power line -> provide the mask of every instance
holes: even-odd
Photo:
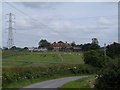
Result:
[[[109,17],[120,16],[120,15],[116,14],[118,15],[115,14],[113,15],[108,16],[100,15],[102,16],[97,16],[85,17],[78,17],[81,19],[87,18],[85,19],[91,18],[104,17]],[[11,4],[7,2],[4,3],[6,3],[10,6],[17,10],[23,14],[24,14],[31,18],[32,17],[22,11]]]
[[[10,6],[23,14],[36,22],[37,21],[39,20],[35,19],[22,11],[14,6],[7,2],[4,2]],[[53,28],[49,27],[49,26],[44,24],[40,22],[37,22],[51,30],[55,30]]]
[[[35,21],[35,22],[39,20],[35,19],[27,14],[21,10],[17,8],[11,4],[7,2],[4,2],[7,4],[21,13],[26,16]],[[113,15],[107,16],[101,15],[103,16],[96,16],[86,17],[82,17],[76,18],[77,20],[82,19],[86,19],[95,18],[93,19],[100,17],[114,17],[119,15]],[[48,29],[52,29],[53,31],[53,28],[52,28],[47,25],[40,22],[39,21],[40,24],[46,27],[46,25]],[[61,17],[60,20],[62,20]],[[75,19],[74,17],[73,19]],[[66,19],[66,18],[65,17],[65,19]]]
[[[28,17],[33,21],[34,21],[35,24],[36,22],[36,21],[42,25],[46,28],[48,28],[48,29],[56,31],[57,30],[55,30],[47,25],[38,21],[38,19],[36,19],[27,14],[23,11],[17,8],[13,5],[7,2],[5,2],[5,3],[19,12],[24,15]],[[110,16],[100,16],[88,17],[81,17],[78,19],[85,19],[92,18],[105,17],[114,17],[119,15],[112,15]],[[62,36],[66,36],[64,35],[62,34]]]
[[[49,29],[56,32],[57,31],[47,25],[40,22],[36,19],[35,19],[22,11],[11,4],[7,2],[4,2],[7,4],[21,13],[26,16],[30,18],[31,19],[36,23],[36,21],[42,25],[49,30]],[[62,34],[63,37],[65,37],[67,36]]]

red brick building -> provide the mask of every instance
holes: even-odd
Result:
[[[52,47],[54,51],[58,51],[62,50],[63,51],[67,50],[71,48],[71,45],[69,43],[65,42],[65,43],[61,41],[57,42],[54,42],[52,45]]]

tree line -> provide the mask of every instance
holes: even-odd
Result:
[[[119,90],[120,88],[120,84],[119,86],[120,82],[120,44],[115,42],[109,45],[107,45],[106,50],[106,55],[104,55],[104,52],[100,50],[90,50],[86,52],[84,52],[84,60],[85,64],[88,64],[95,67],[95,68],[99,68],[99,72],[96,74],[98,74],[95,81],[95,85],[94,83],[96,89],[99,90],[110,90],[108,89],[115,90]]]
[[[86,51],[93,50],[100,49],[100,45],[99,45],[95,43],[79,44],[77,44],[73,41],[72,43],[67,43],[71,46],[70,50],[73,51],[75,50],[73,50],[75,46],[76,47],[80,48],[80,51]],[[48,50],[52,50],[53,49],[52,44],[51,42],[50,42],[45,39],[41,39],[38,44],[38,48],[47,48]],[[21,47],[12,46],[14,47],[10,48],[10,50],[18,50],[19,51],[24,50],[28,50],[29,47],[19,48]],[[4,50],[8,50],[8,48],[4,47]],[[59,41],[57,42],[64,43],[63,41]]]

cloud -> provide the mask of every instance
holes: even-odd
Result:
[[[23,19],[23,20],[21,19],[18,24],[19,26],[18,25],[19,30],[20,28],[24,30],[34,31],[35,33],[37,32],[38,32],[37,34],[39,34],[39,32],[43,33],[41,35],[45,36],[46,33],[49,33],[47,34],[48,36],[51,35],[55,36],[60,34],[65,36],[66,37],[68,36],[69,38],[68,33],[71,36],[75,36],[75,37],[80,34],[82,35],[83,33],[83,35],[96,34],[96,35],[102,33],[102,32],[106,33],[105,32],[107,33],[111,31],[109,30],[112,30],[112,33],[115,28],[115,26],[113,25],[106,24],[106,19],[102,21],[103,20],[97,22],[99,22],[98,24],[94,24],[84,25],[77,23],[67,20],[51,20],[49,23],[47,19],[46,20],[42,19],[44,20],[37,19],[36,21],[29,19]],[[35,35],[37,35],[35,34],[33,34]]]
[[[27,18],[20,18],[18,19],[17,19],[16,23],[16,27],[20,29],[21,30],[22,30],[26,29],[31,28],[30,20],[29,22]]]
[[[39,9],[41,8],[41,9],[46,9],[47,8],[47,9],[50,9],[51,8],[53,9],[56,5],[58,5],[58,3],[57,2],[22,2],[21,4],[26,7],[28,7],[28,8],[39,8]],[[59,4],[60,4],[60,3]]]
[[[108,19],[104,17],[100,17],[99,20],[99,24],[103,25],[107,25],[111,24],[111,21]]]
[[[86,4],[88,5],[76,3],[78,4],[70,3],[64,3],[64,5],[59,5],[55,3],[33,2],[23,2],[25,3],[20,3],[21,6],[17,8],[19,8],[24,11],[27,15],[21,16],[21,14],[15,13],[16,15],[16,34],[14,34],[16,42],[16,45],[25,46],[26,45],[32,46],[37,45],[37,43],[40,39],[45,38],[49,41],[50,40],[51,42],[61,40],[70,42],[74,41],[77,43],[82,43],[91,42],[91,38],[96,37],[100,40],[104,42],[113,41],[117,38],[117,27],[115,22],[113,21],[116,21],[115,17],[109,18],[109,16],[110,15],[115,12],[113,11],[114,7],[110,12],[107,6],[107,9],[104,3],[104,5],[101,3],[100,5],[95,3],[91,4]],[[94,19],[94,16],[101,16],[101,17],[95,17]],[[108,16],[108,17],[102,17],[103,14],[103,16]],[[101,7],[106,9],[100,9]],[[17,6],[18,6],[18,4],[14,5]],[[110,5],[106,5],[109,6],[110,8]],[[29,15],[29,17],[26,16]],[[88,18],[91,17],[93,18]],[[98,10],[99,8],[99,12]]]

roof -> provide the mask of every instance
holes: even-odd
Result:
[[[68,45],[67,41],[66,43],[62,42],[56,42],[58,43],[54,42],[52,45],[53,48],[70,48],[71,47],[69,43]]]

